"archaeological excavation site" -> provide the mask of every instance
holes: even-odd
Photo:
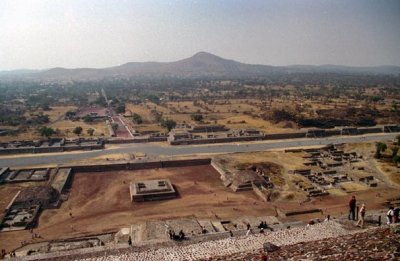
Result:
[[[239,260],[237,253],[254,255],[254,249],[266,242],[282,247],[302,242],[327,239],[365,231],[354,226],[347,216],[349,197],[354,196],[358,199],[357,209],[364,203],[369,205],[365,222],[368,229],[384,229],[385,216],[381,208],[398,205],[400,201],[400,189],[371,157],[371,147],[341,144],[267,152],[238,153],[208,157],[169,159],[154,161],[145,158],[138,160],[68,165],[46,168],[4,168],[0,170],[1,204],[4,210],[0,225],[0,240],[2,247],[19,257],[38,259],[56,259],[66,256],[73,258],[84,258],[103,253],[126,255],[130,258],[150,256],[161,257],[171,249],[178,261],[178,251],[184,251],[183,257],[190,259],[190,249],[198,249],[199,253],[191,259],[211,258],[220,245],[226,244],[227,240],[236,240],[228,248],[218,254]],[[292,242],[282,241],[283,235],[291,235]],[[132,254],[128,249],[136,249]]]

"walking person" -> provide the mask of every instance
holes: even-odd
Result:
[[[387,213],[387,224],[389,225],[393,223],[395,222],[393,222],[394,220],[394,207],[390,207]]]
[[[355,221],[356,211],[356,204],[357,202],[355,196],[352,196],[351,200],[349,202],[349,221],[350,219],[354,221]]]
[[[250,227],[247,231],[246,236],[250,236],[248,235],[253,234],[252,230]]]
[[[261,250],[260,259],[262,261],[267,261],[267,257],[266,254],[262,251]]]
[[[358,226],[360,225],[362,229],[364,226],[364,221],[366,210],[365,204],[362,204],[362,206],[359,212],[359,217],[360,217],[356,225]]]
[[[394,215],[393,220],[394,223],[398,223],[399,221],[400,208],[398,207],[396,207],[393,211]]]

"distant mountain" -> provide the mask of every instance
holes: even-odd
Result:
[[[200,52],[189,58],[173,62],[165,63],[158,63],[154,62],[144,63],[129,63],[116,67],[110,69],[116,74],[136,76],[155,76],[187,78],[208,77],[254,76],[263,75],[276,69],[272,66],[258,65],[250,65],[231,60],[225,59],[209,53],[204,52]]]
[[[34,74],[39,72],[42,70],[34,70],[24,69],[20,69],[18,70],[12,70],[4,71],[0,71],[0,76],[3,75],[13,75],[30,74]]]
[[[27,79],[60,81],[65,80],[95,80],[107,78],[157,77],[198,78],[204,77],[227,78],[260,77],[268,77],[269,75],[299,73],[328,73],[351,74],[400,74],[400,66],[355,67],[332,65],[313,66],[309,65],[275,66],[246,64],[232,60],[225,59],[206,52],[200,52],[191,57],[173,62],[131,62],[118,66],[100,69],[86,68],[67,69],[65,68],[53,68],[48,70],[36,71],[16,71],[5,73],[0,73],[0,78],[7,77]]]
[[[336,73],[352,73],[375,74],[400,74],[400,66],[393,66],[389,65],[369,67],[355,67],[351,66],[331,65],[322,65],[318,66],[306,65],[293,65],[291,66],[286,66],[291,70],[305,73],[310,72],[310,73],[314,72],[327,73],[327,72]]]

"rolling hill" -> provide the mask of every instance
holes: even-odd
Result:
[[[205,52],[200,52],[189,58],[173,62],[131,62],[118,66],[99,69],[87,68],[77,68],[73,69],[59,68],[38,71],[34,70],[31,71],[27,70],[0,72],[0,78],[14,78],[42,80],[97,80],[107,78],[155,77],[156,78],[170,77],[183,78],[200,78],[204,77],[223,78],[236,78],[267,77],[270,75],[282,74],[305,73],[327,73],[350,74],[392,74],[396,75],[400,74],[400,66],[355,67],[332,65],[323,65],[319,66],[305,65],[279,66],[259,65],[247,64],[227,59]]]

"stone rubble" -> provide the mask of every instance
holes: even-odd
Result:
[[[348,260],[400,260],[400,234],[391,233],[387,227],[369,230],[359,233],[343,236],[339,238],[329,238],[317,241],[300,243],[283,247],[279,250],[267,254],[269,260],[325,260],[329,261]],[[212,259],[214,261],[239,261],[261,260],[261,252],[254,250],[250,252],[244,252]],[[205,261],[210,259],[201,259]]]
[[[204,260],[213,259],[219,257],[230,256],[242,253],[247,253],[261,250],[265,241],[280,246],[284,246],[342,236],[353,233],[345,229],[339,224],[333,221],[327,222],[319,223],[312,226],[304,227],[300,227],[261,234],[222,239],[222,240],[211,241],[188,245],[152,249],[136,252],[134,248],[130,251],[100,255],[81,259],[75,256],[75,260],[89,261],[96,260],[103,261],[126,260],[144,260],[148,261],[171,260],[177,261],[182,260]],[[226,259],[217,259],[221,261]]]

